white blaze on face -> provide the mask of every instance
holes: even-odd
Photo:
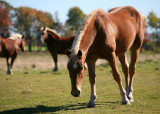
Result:
[[[72,58],[71,56],[68,62],[67,66],[71,66],[75,69],[79,66],[77,64],[78,60],[76,56],[72,56]]]
[[[76,61],[73,65],[73,67],[75,70],[78,66]]]
[[[43,44],[45,37],[44,39],[46,31],[42,31],[40,40],[42,41]]]
[[[43,35],[41,33],[40,41],[41,39],[42,43],[44,42],[43,39]]]
[[[40,30],[41,31],[40,34],[40,39],[42,43],[44,43],[44,39],[46,30],[44,27],[41,27]]]

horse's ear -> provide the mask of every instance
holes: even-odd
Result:
[[[83,58],[82,57],[82,51],[80,50],[79,49],[78,54],[79,59]]]
[[[71,51],[68,49],[64,52],[66,53],[69,58],[71,54]]]

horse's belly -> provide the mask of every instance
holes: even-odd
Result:
[[[132,38],[131,41],[124,41],[126,40],[122,41],[117,41],[116,44],[116,55],[118,56],[124,53],[128,50],[129,50],[132,45],[134,40]],[[133,41],[132,42],[132,40],[133,40]]]

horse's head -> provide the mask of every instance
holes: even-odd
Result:
[[[75,97],[76,97],[80,96],[81,90],[81,86],[82,80],[84,76],[84,70],[85,72],[84,67],[84,61],[82,57],[82,53],[80,49],[77,54],[72,54],[70,50],[67,50],[66,53],[69,58],[68,65],[67,63],[67,68],[68,68],[71,81],[72,91],[71,89],[71,94]]]
[[[40,32],[40,39],[43,44],[44,42],[48,37],[48,36],[47,32],[46,27],[41,27]]]
[[[19,46],[22,51],[26,50],[25,49],[25,39],[24,35],[22,35],[20,45]]]

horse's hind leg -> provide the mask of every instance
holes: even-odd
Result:
[[[88,66],[89,77],[91,88],[91,94],[90,99],[87,105],[88,108],[95,107],[96,93],[96,81],[95,68],[95,64],[96,60],[88,60],[86,61]]]
[[[119,60],[122,66],[122,70],[125,76],[125,86],[126,92],[128,90],[129,80],[129,70],[127,58],[126,53],[122,54],[124,55],[119,56]]]
[[[130,77],[129,86],[127,92],[127,96],[132,103],[134,101],[133,96],[133,77],[135,73],[136,67],[136,62],[139,54],[140,48],[136,49],[138,48],[132,47],[131,50],[131,62],[129,67],[129,71]]]
[[[131,60],[129,68],[129,73],[130,77],[129,86],[127,92],[127,96],[132,103],[134,101],[133,96],[133,77],[135,73],[136,67],[137,57],[138,59],[140,49],[143,42],[144,35],[144,31],[140,31],[140,33],[138,33],[134,42],[130,50],[131,52]]]
[[[120,89],[120,93],[122,97],[122,104],[130,104],[130,102],[127,97],[126,94],[126,92],[122,85],[121,77],[117,67],[117,64],[115,52],[113,52],[109,55],[111,56],[108,58],[109,63],[112,69],[113,75],[113,76],[115,80],[118,84]]]

